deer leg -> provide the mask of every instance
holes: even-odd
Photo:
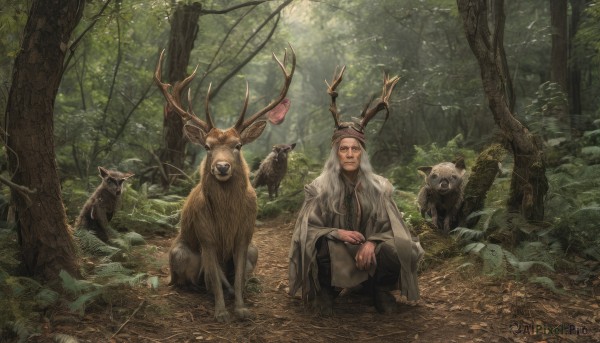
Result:
[[[222,280],[223,272],[217,258],[217,255],[213,248],[209,248],[202,246],[202,261],[205,278],[205,282],[212,291],[214,296],[215,304],[215,312],[214,316],[217,321],[222,323],[230,321],[230,315],[226,309],[224,299],[222,284]]]
[[[235,296],[235,304],[234,311],[237,317],[241,319],[247,319],[251,318],[251,313],[247,308],[244,303],[243,296],[243,290],[245,286],[245,276],[247,259],[248,249],[248,244],[243,243],[239,243],[236,248],[235,259],[235,280],[234,284]]]

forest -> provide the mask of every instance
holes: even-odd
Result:
[[[0,163],[0,342],[276,342],[319,341],[527,342],[600,341],[600,53],[600,1],[596,0],[179,0],[0,0],[0,94],[2,151]],[[389,98],[388,111],[373,118],[365,130],[367,151],[375,172],[392,182],[394,200],[412,234],[419,239],[425,254],[418,267],[421,299],[415,303],[397,296],[400,312],[381,315],[366,300],[352,294],[337,300],[332,318],[319,318],[297,298],[287,294],[290,243],[296,220],[305,199],[304,187],[320,174],[331,149],[333,96],[328,89],[344,65],[343,81],[336,87],[337,108],[346,120],[354,120],[383,97],[381,88],[387,77],[400,77]],[[180,229],[181,210],[188,195],[201,181],[202,162],[210,148],[195,134],[217,128],[265,129],[254,141],[242,133],[242,150],[252,180],[256,179],[261,161],[277,146],[288,146],[287,170],[276,192],[265,186],[256,186],[257,210],[253,240],[259,255],[254,275],[245,282],[244,297],[254,317],[222,324],[213,320],[214,300],[206,291],[181,290],[170,285],[169,250]],[[427,180],[426,169],[443,162],[464,163],[463,195],[454,225],[447,230],[419,205],[419,193]],[[105,220],[108,237],[79,228],[89,199],[103,201],[98,187],[112,187],[117,200],[87,211],[88,220]]]

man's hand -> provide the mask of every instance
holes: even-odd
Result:
[[[357,245],[361,244],[365,242],[365,238],[360,232],[356,231],[351,231],[342,229],[338,229],[337,231],[338,235],[338,239],[342,241],[350,244]]]
[[[376,265],[377,264],[376,259],[375,250],[376,244],[370,241],[366,241],[359,249],[355,257],[356,263],[356,267],[360,270],[367,270]]]

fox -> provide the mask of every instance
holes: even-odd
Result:
[[[454,163],[450,162],[443,162],[433,166],[419,167],[418,170],[425,178],[425,185],[420,189],[417,200],[421,214],[424,218],[428,214],[432,219],[432,223],[438,230],[442,230],[445,234],[449,233],[457,224],[457,216],[462,205],[463,201],[463,180],[466,170],[464,159],[460,158]]]
[[[124,182],[135,175],[129,172],[124,173],[114,170],[110,170],[100,166],[98,168],[102,182],[84,204],[76,221],[74,226],[78,229],[86,229],[91,231],[101,240],[106,243],[109,239],[109,223],[120,205]]]

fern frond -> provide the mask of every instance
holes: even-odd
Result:
[[[54,342],[59,343],[79,343],[78,339],[72,336],[65,334],[55,334],[53,338]]]
[[[42,307],[45,308],[56,303],[57,302],[59,298],[59,294],[56,292],[47,288],[43,288],[36,294],[35,299],[36,303]]]
[[[456,234],[456,238],[460,240],[472,241],[475,240],[482,240],[484,237],[484,232],[480,230],[465,228],[467,227],[458,227],[453,230],[450,232]]]
[[[133,272],[131,270],[126,268],[119,262],[112,262],[110,263],[102,264],[95,266],[95,273],[98,277],[102,278],[111,277],[117,275],[129,275]]]
[[[19,342],[23,342],[27,341],[28,337],[33,333],[32,330],[31,326],[29,326],[27,321],[20,319],[16,319],[18,320],[7,322],[8,329],[12,331],[14,333],[19,337]]]
[[[486,244],[479,242],[475,242],[473,243],[467,244],[463,249],[464,252],[466,253],[470,253],[479,254],[482,249],[486,247]]]
[[[127,242],[128,242],[130,246],[132,246],[145,245],[146,243],[145,238],[144,240],[143,236],[138,233],[134,232],[127,232],[127,233],[123,235],[123,239]]]
[[[483,271],[486,275],[495,276],[501,276],[505,274],[506,270],[505,266],[504,251],[500,245],[494,244],[487,244],[481,251],[481,255],[483,262]]]
[[[62,282],[61,284],[63,288],[72,294],[78,295],[78,294],[99,288],[101,286],[92,282],[85,280],[79,280],[72,277],[67,271],[61,270],[59,276]]]
[[[95,235],[88,230],[83,229],[79,229],[75,231],[74,236],[76,242],[82,251],[92,256],[111,256],[120,251],[120,249],[106,244]]]
[[[529,282],[539,284],[548,289],[556,293],[562,294],[565,292],[564,291],[557,288],[553,280],[548,277],[542,276],[535,276],[529,278]]]
[[[79,313],[81,315],[83,315],[85,311],[85,305],[101,294],[104,290],[100,287],[92,291],[81,295],[74,301],[69,303],[68,306],[71,311]]]

